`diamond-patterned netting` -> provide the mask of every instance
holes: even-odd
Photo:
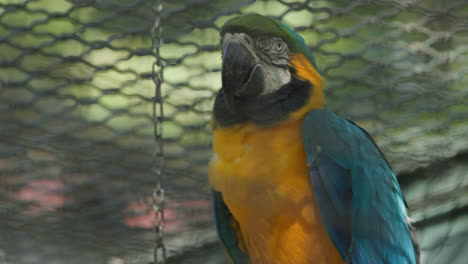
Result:
[[[219,38],[219,28],[229,19],[243,13],[258,13],[278,18],[295,28],[312,48],[325,82],[328,108],[366,128],[373,135],[398,173],[418,229],[424,263],[466,263],[468,242],[468,1],[460,0],[295,1],[199,0],[162,0],[161,22],[163,43],[158,54],[152,45],[151,33],[156,19],[157,0],[0,0],[0,238],[0,263],[150,263],[155,239],[152,232],[151,192],[155,186],[155,176],[152,171],[154,146],[152,104],[155,89],[152,67],[158,55],[163,61],[164,143],[165,170],[162,183],[167,195],[165,240],[172,263],[225,263],[216,243],[211,215],[207,179],[207,163],[211,155],[210,115],[214,94],[221,86]]]

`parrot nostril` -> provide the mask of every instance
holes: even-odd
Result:
[[[251,37],[248,35],[244,33],[240,33],[239,35],[245,42],[246,43],[249,45],[253,45],[251,44],[253,43]]]

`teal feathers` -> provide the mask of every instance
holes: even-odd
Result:
[[[303,138],[314,192],[322,219],[329,235],[342,257],[347,263],[360,264],[418,264],[418,251],[417,244],[412,237],[405,206],[405,202],[395,175],[382,153],[375,144],[367,132],[350,121],[342,119],[335,115],[324,110],[313,110],[307,114],[303,126]]]

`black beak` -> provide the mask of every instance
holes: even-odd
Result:
[[[222,84],[225,102],[228,109],[233,112],[237,112],[239,103],[243,98],[259,95],[263,89],[264,77],[262,67],[256,63],[255,59],[251,52],[236,39],[232,39],[226,44],[224,48],[222,68]]]

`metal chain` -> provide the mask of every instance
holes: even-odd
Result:
[[[155,144],[154,153],[153,172],[156,177],[156,186],[153,191],[153,207],[155,215],[154,222],[155,245],[154,250],[154,264],[166,264],[166,248],[163,240],[164,230],[164,218],[165,192],[161,185],[161,180],[164,170],[163,136],[163,103],[161,91],[161,86],[163,82],[163,71],[164,67],[160,53],[160,48],[163,43],[161,18],[162,10],[163,12],[162,0],[157,0],[154,9],[156,17],[151,33],[154,52],[156,59],[152,66],[152,77],[155,84],[155,93],[153,99],[153,112],[154,134]]]

